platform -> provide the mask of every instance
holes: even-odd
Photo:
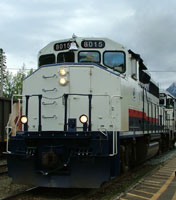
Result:
[[[167,163],[162,166],[157,170],[155,170],[149,175],[148,175],[144,178],[135,186],[120,198],[120,200],[176,200],[176,172],[175,174],[176,168],[176,155],[174,156],[173,156],[171,160],[167,161]]]

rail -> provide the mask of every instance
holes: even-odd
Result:
[[[1,200],[7,200],[12,199],[18,197],[18,196],[23,194],[26,193],[33,191],[39,188],[40,187],[31,187],[33,188],[29,188],[24,190],[11,195],[1,198],[0,199]]]

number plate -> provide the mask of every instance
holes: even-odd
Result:
[[[86,41],[82,41],[81,46],[84,48],[104,48],[105,46],[105,42],[101,40],[84,40]]]
[[[56,43],[54,46],[54,50],[56,51],[60,51],[69,49],[70,47],[71,42],[63,42],[61,43]]]

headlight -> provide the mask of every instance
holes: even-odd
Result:
[[[59,79],[59,83],[62,85],[66,85],[67,83],[67,78],[65,77],[63,77]]]
[[[84,115],[81,115],[79,119],[80,119],[80,122],[84,124],[87,123],[88,119],[88,117],[87,116],[83,114]]]
[[[21,116],[21,120],[20,118],[22,124],[26,124],[28,120],[29,119],[25,116]]]
[[[61,68],[60,70],[59,68],[59,73],[62,77],[63,76],[67,74],[67,70],[65,68]]]

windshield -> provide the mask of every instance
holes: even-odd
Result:
[[[104,54],[104,64],[108,67],[114,69],[116,71],[121,72],[121,73],[125,71],[125,56],[124,52],[108,51],[107,50]]]
[[[39,59],[39,66],[50,64],[54,64],[55,62],[55,55],[53,54],[48,54],[46,55],[41,55]]]
[[[81,51],[83,52],[79,52],[78,61],[81,62],[89,62],[100,63],[100,53],[97,51]]]

